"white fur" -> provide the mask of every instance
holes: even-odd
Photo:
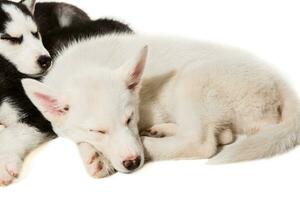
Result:
[[[59,23],[61,27],[65,27],[69,26],[72,22],[72,20],[70,16],[68,15],[61,15],[59,18]]]
[[[2,56],[3,56],[15,65],[19,71],[25,74],[32,75],[38,74],[43,72],[43,69],[40,68],[37,61],[39,57],[44,55],[49,57],[49,54],[43,45],[41,40],[34,37],[32,34],[38,31],[37,27],[32,18],[23,14],[15,5],[3,4],[2,9],[10,15],[11,19],[12,20],[5,25],[5,33],[13,37],[18,37],[23,36],[23,42],[20,44],[13,44],[9,41],[1,40],[0,45],[0,51]]]
[[[6,127],[16,123],[17,122],[19,118],[17,110],[12,105],[8,103],[9,99],[4,99],[4,100],[1,105],[0,110],[0,120],[1,124],[2,124]]]
[[[34,13],[35,10],[36,0],[22,0],[21,3],[24,4],[31,13]]]
[[[68,5],[62,5],[61,9],[57,9],[57,12],[56,10],[58,17],[58,22],[61,28],[62,27],[67,27],[71,25],[73,17],[76,16],[76,13],[73,8]]]
[[[2,103],[0,109],[0,119],[1,123],[0,138],[0,186],[10,184],[18,175],[20,171],[24,158],[27,154],[29,152],[48,139],[44,136],[40,133],[34,128],[27,125],[19,122],[18,119],[22,116],[19,116],[15,108],[9,103],[9,99],[5,99]]]
[[[0,186],[10,184],[18,175],[20,171],[25,157],[30,151],[38,146],[47,140],[46,136],[44,136],[40,133],[34,128],[22,123],[16,122],[6,127],[1,130],[0,135]]]
[[[119,155],[124,155],[141,149],[138,142],[132,140],[132,135],[122,122],[132,110],[136,118],[131,122],[132,127],[138,126],[140,132],[152,127],[169,136],[162,138],[142,137],[148,159],[210,158],[217,153],[217,145],[231,142],[236,134],[242,134],[251,135],[243,143],[239,143],[220,154],[227,161],[239,161],[269,156],[285,151],[299,143],[298,138],[299,128],[297,124],[299,117],[298,100],[295,96],[274,72],[270,71],[268,65],[249,54],[236,49],[213,44],[183,39],[137,35],[112,35],[103,37],[87,39],[74,44],[61,52],[54,65],[53,69],[45,79],[45,83],[67,99],[70,110],[64,116],[63,120],[55,120],[54,127],[57,134],[79,141],[90,143],[112,161],[113,166],[119,170],[123,170],[116,159],[120,160]],[[139,76],[143,75],[141,88],[131,93],[126,86],[125,78],[129,79],[128,73],[136,68],[131,58],[135,58],[145,45],[149,45],[149,53],[144,72],[139,70]],[[91,129],[109,129],[107,136],[91,134],[86,130]],[[137,60],[144,60],[147,54],[143,50]],[[26,89],[27,94],[33,98],[31,94],[37,91]],[[40,87],[39,91],[47,94],[47,91]],[[173,123],[171,127],[162,124]],[[28,85],[36,85],[31,81]],[[118,150],[118,154],[111,153]]]

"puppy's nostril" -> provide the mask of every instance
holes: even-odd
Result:
[[[52,61],[51,57],[47,56],[40,56],[37,61],[39,65],[43,70],[47,70],[51,65]]]
[[[141,163],[141,159],[140,156],[137,157],[133,159],[130,159],[123,161],[123,166],[127,169],[131,171],[139,167],[140,163]]]

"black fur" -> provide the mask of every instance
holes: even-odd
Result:
[[[5,57],[0,56],[0,67],[1,65],[0,72],[0,99],[1,105],[4,101],[4,100],[14,107],[18,112],[19,118],[19,122],[28,124],[30,126],[36,128],[40,132],[48,135],[49,136],[55,136],[51,125],[31,102],[26,95],[21,83],[21,78],[31,78],[18,72],[14,65],[4,58]]]
[[[107,34],[116,33],[125,33],[132,34],[133,30],[127,25],[118,21],[111,19],[107,19],[103,18],[97,20],[85,22],[86,23],[79,24],[72,26],[54,30],[50,32],[44,36],[43,41],[44,45],[49,52],[51,56],[55,57],[58,51],[62,48],[67,46],[74,41],[77,41],[82,39],[91,37],[96,36],[102,36]]]
[[[19,72],[16,67],[12,63],[2,56],[0,51],[0,106],[4,101],[8,103],[14,107],[18,113],[19,118],[19,122],[28,124],[28,125],[37,129],[38,131],[51,137],[56,137],[53,131],[51,125],[31,102],[25,93],[21,83],[21,78],[31,78],[26,75]],[[5,33],[5,24],[11,20],[9,14],[0,9],[0,33]],[[17,7],[25,14],[32,17],[30,13],[25,6],[17,3],[6,1],[0,1],[0,5],[7,4],[11,4]]]
[[[58,50],[59,50],[63,47],[65,47],[73,41],[82,39],[98,35],[103,35],[113,33],[133,33],[132,29],[127,25],[118,21],[104,18],[92,21],[86,13],[80,9],[72,5],[63,3],[49,2],[51,3],[37,3],[36,6],[34,17],[38,25],[43,41],[44,45],[49,52],[51,56],[55,56]],[[68,16],[72,19],[70,26],[66,27],[61,27],[58,19],[61,14],[68,12]]]
[[[35,10],[34,17],[38,25],[40,33],[41,33],[42,37],[43,37],[50,32],[61,28],[59,22],[58,16],[67,11],[68,11],[70,15],[72,12],[71,20],[72,18],[70,26],[77,25],[85,22],[90,21],[90,19],[88,15],[83,11],[75,6],[68,4],[64,3],[50,2],[46,2],[44,3],[37,3],[35,7]]]

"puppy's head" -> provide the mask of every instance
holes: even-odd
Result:
[[[15,65],[16,69],[21,73],[33,76],[37,76],[42,74],[50,68],[51,64],[51,59],[48,52],[43,46],[37,26],[32,16],[34,11],[35,4],[35,0],[23,0],[18,3],[7,1],[0,1],[0,55]]]
[[[39,82],[30,79],[26,79],[22,81],[25,90],[28,96],[36,106],[53,125],[55,132],[59,135],[70,138],[78,143],[82,142],[86,142],[91,144],[104,154],[111,162],[114,167],[119,171],[127,173],[135,170],[142,166],[144,162],[144,157],[143,148],[139,136],[137,123],[139,119],[139,114],[138,110],[140,85],[146,59],[147,52],[147,48],[144,48],[137,57],[133,58],[117,69],[97,68],[94,70],[87,70],[86,72],[72,78],[68,84],[63,86],[66,88],[61,94]]]

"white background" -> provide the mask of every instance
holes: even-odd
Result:
[[[268,160],[221,166],[212,166],[206,165],[204,160],[188,161],[169,161],[148,164],[136,173],[128,175],[122,174],[117,174],[111,177],[97,180],[90,177],[86,174],[74,144],[61,138],[44,146],[30,156],[27,160],[20,180],[11,186],[4,188],[0,188],[0,200],[40,199],[51,200],[56,199],[111,200],[126,199],[130,200],[141,199],[145,200],[166,199],[174,200],[179,199],[193,200],[208,199],[241,199],[245,200],[262,199],[287,199],[291,200],[300,198],[299,187],[300,171],[300,148],[294,150],[287,154]],[[76,4],[87,11],[94,18],[106,16],[115,17],[131,24],[132,28],[140,32],[169,34],[224,43],[244,48],[260,56],[278,68],[297,91],[300,92],[300,80],[299,76],[300,60],[300,8],[299,1],[285,0],[194,0],[147,0],[70,0],[65,2]]]

